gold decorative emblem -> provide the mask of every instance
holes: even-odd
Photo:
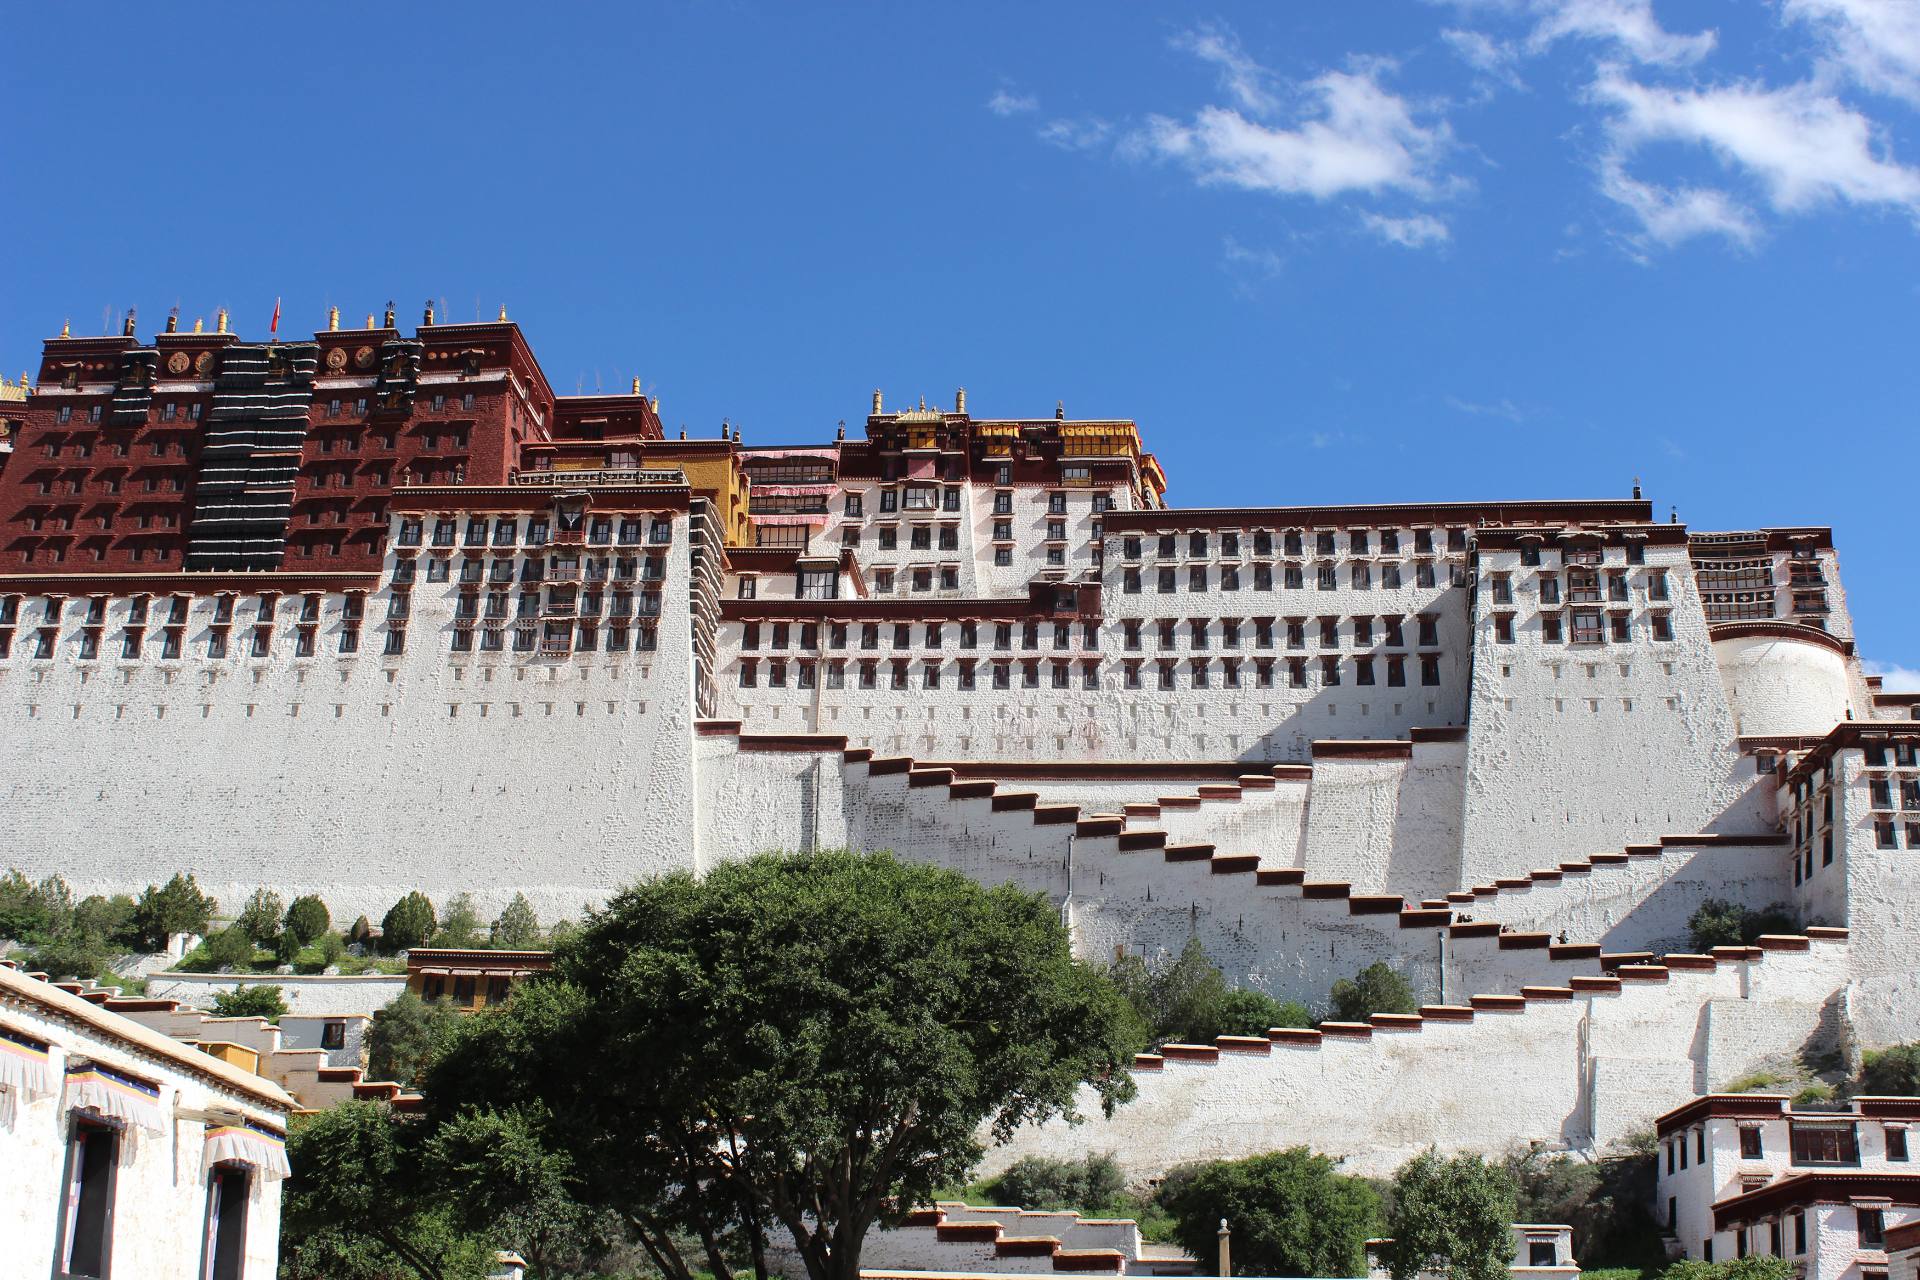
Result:
[[[176,351],[168,357],[167,368],[170,373],[177,375],[185,373],[190,368],[191,360],[187,353],[183,351]]]
[[[355,366],[360,369],[370,369],[376,362],[376,353],[373,347],[363,345],[356,350],[353,358]]]
[[[204,376],[210,373],[213,367],[214,361],[213,353],[209,351],[202,351],[194,359],[194,368],[196,372]]]
[[[348,360],[348,352],[343,348],[333,348],[328,351],[325,359],[326,367],[330,370],[336,372],[345,368]]]

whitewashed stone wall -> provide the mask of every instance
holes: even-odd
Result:
[[[1744,636],[1715,640],[1713,650],[1735,718],[1736,733],[1745,736],[1794,735],[1823,735],[1848,717],[1850,707],[1869,705],[1865,700],[1855,703],[1851,665],[1844,655],[1817,642],[1770,636]]]
[[[0,666],[0,722],[13,757],[32,766],[7,770],[0,794],[17,829],[35,832],[6,858],[33,877],[62,873],[78,895],[131,891],[188,870],[230,910],[257,887],[323,897],[336,918],[379,917],[404,893],[418,888],[440,905],[455,892],[472,892],[482,912],[497,912],[520,889],[544,919],[579,916],[582,906],[647,873],[693,866],[692,690],[687,519],[676,515],[667,571],[655,652],[564,656],[449,652],[458,585],[416,583],[404,654],[382,654],[390,591],[370,595],[358,654],[339,655],[342,596],[325,598],[313,657],[294,657],[298,595],[279,599],[270,657],[247,657],[255,613],[253,597],[239,596],[228,658],[207,657],[214,599],[195,597],[180,659],[161,659],[155,618],[143,658],[118,658],[129,600],[109,600],[100,658],[78,658],[84,600],[64,603],[57,659],[37,660],[27,633],[45,614],[41,600],[23,602],[21,636]]]
[[[1539,568],[1523,566],[1520,551],[1484,550],[1479,558],[1482,581],[1507,573],[1513,590],[1514,642],[1496,640],[1495,607],[1484,602],[1475,623],[1473,701],[1468,734],[1462,881],[1471,884],[1524,874],[1533,867],[1679,832],[1760,830],[1754,779],[1734,749],[1735,730],[1684,546],[1649,546],[1642,566],[1628,565],[1626,546],[1606,546],[1602,570],[1628,574],[1631,640],[1580,645],[1542,641],[1539,578],[1548,573],[1567,579],[1559,549],[1546,549]],[[1652,618],[1657,612],[1670,617],[1673,640],[1655,641]],[[1651,583],[1664,573],[1670,599],[1654,601]]]
[[[217,995],[248,986],[278,986],[291,1013],[305,1015],[370,1015],[388,1004],[406,988],[405,975],[268,975],[246,976],[226,974],[158,973],[147,979],[146,998],[158,1000],[173,1000],[197,1009],[210,1009]]]
[[[1763,960],[1724,961],[1709,971],[1647,969],[1622,971],[1623,980],[1581,979],[1575,991],[1524,999],[1481,998],[1470,1021],[1451,1021],[1430,1011],[1423,1023],[1385,1018],[1358,1034],[1292,1035],[1190,1051],[1170,1050],[1159,1068],[1135,1072],[1140,1096],[1104,1120],[1088,1094],[1078,1126],[1057,1121],[1023,1130],[989,1154],[983,1172],[994,1173],[1026,1154],[1065,1156],[1089,1150],[1113,1150],[1136,1184],[1186,1160],[1241,1157],[1300,1143],[1343,1159],[1350,1172],[1384,1176],[1424,1148],[1495,1153],[1532,1142],[1575,1150],[1601,1149],[1689,1097],[1755,1066],[1775,1045],[1701,1044],[1700,1023],[1722,1002],[1759,1002],[1782,1027],[1776,1039],[1819,1034],[1831,994],[1844,980],[1846,943],[1816,940],[1809,951],[1767,951]]]

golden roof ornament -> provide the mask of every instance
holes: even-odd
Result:
[[[966,396],[966,390],[963,386],[957,389],[955,400],[955,411],[958,415],[967,413]]]
[[[64,339],[70,338],[71,334],[70,329],[70,319],[63,320],[63,325],[60,337]]]
[[[216,333],[226,335],[229,331],[229,320],[228,311],[224,306],[217,310],[216,325]]]
[[[204,319],[197,316],[194,322],[192,333],[201,335],[204,331]]]
[[[426,326],[431,326],[435,324],[435,315],[433,302],[430,298],[425,305],[423,324]]]
[[[386,308],[384,320],[384,327],[390,329],[394,328],[396,324],[396,314],[393,301],[389,300]]]
[[[508,321],[508,314],[506,305],[502,303],[499,309],[498,317],[498,321],[503,323]]]
[[[632,380],[631,394],[635,395],[639,395],[641,391],[641,379],[636,375]]]
[[[179,311],[177,305],[169,311],[164,332],[171,334],[178,332],[179,322]]]
[[[339,327],[339,308],[336,306],[330,306],[328,312],[328,332],[338,331]]]
[[[871,407],[872,414],[878,416],[883,412],[883,399],[881,389],[875,389],[872,394]]]

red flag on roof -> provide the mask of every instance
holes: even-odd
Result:
[[[270,335],[277,336],[277,328],[281,313],[281,300],[277,297],[270,325]]]

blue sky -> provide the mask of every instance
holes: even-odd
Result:
[[[136,305],[146,334],[177,304],[188,322],[224,304],[257,337],[280,295],[289,325],[319,327],[331,302],[355,324],[393,298],[409,324],[432,296],[457,320],[510,307],[560,390],[622,387],[641,375],[670,425],[715,434],[724,416],[761,444],[821,438],[864,415],[870,391],[945,402],[963,384],[976,414],[1132,415],[1169,468],[1174,502],[1189,505],[1625,495],[1638,474],[1650,498],[1699,529],[1819,522],[1834,525],[1864,653],[1920,669],[1911,564],[1920,228],[1920,0],[1371,0],[1186,9],[1113,4],[519,6],[264,9],[247,18],[189,7],[28,6],[16,12],[0,156],[9,198],[0,204],[0,369],[26,368],[65,318],[90,334]]]

